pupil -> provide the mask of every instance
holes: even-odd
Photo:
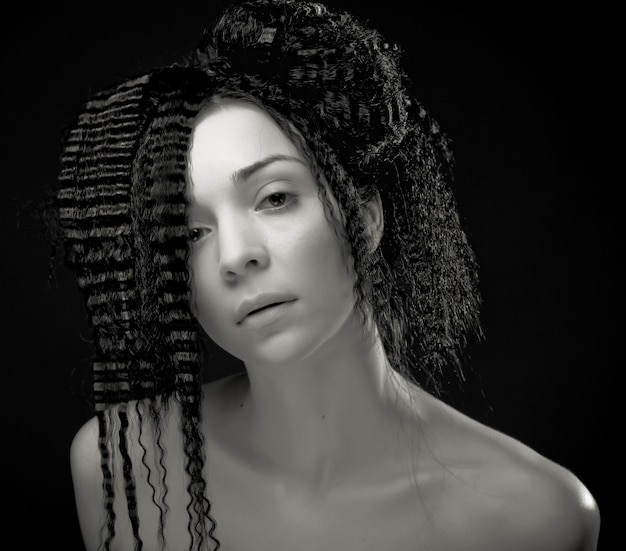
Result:
[[[270,197],[270,202],[271,202],[273,206],[277,206],[281,205],[284,201],[284,195],[282,194],[276,193],[278,194],[272,194]]]

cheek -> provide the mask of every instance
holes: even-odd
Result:
[[[325,288],[330,293],[329,286],[338,287],[345,292],[346,288],[352,288],[354,280],[354,274],[348,246],[340,237],[333,226],[324,218],[316,227],[302,237],[302,241],[299,246],[299,260],[302,266],[302,270],[316,278],[316,283]]]
[[[192,312],[199,320],[203,324],[210,319],[212,313],[219,314],[219,302],[215,300],[219,294],[216,290],[219,283],[217,280],[217,275],[204,264],[201,256],[196,259],[190,259],[189,266],[191,295],[192,293],[191,302]]]

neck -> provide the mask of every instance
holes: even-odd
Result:
[[[286,473],[312,483],[318,488],[362,473],[370,466],[380,469],[382,459],[389,456],[389,446],[397,446],[402,440],[398,422],[406,409],[406,383],[390,369],[378,332],[364,332],[358,320],[352,320],[359,325],[358,329],[348,327],[339,337],[296,365],[263,366],[247,365],[248,381],[240,411],[245,421],[244,433],[252,448],[248,455],[271,472]]]

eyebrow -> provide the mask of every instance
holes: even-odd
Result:
[[[232,179],[235,184],[240,185],[248,179],[255,173],[272,164],[273,163],[281,161],[294,161],[299,163],[302,165],[307,166],[303,160],[295,156],[280,154],[275,154],[266,157],[247,166],[241,168],[235,171],[232,176]]]

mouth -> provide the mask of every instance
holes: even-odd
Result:
[[[296,299],[290,296],[278,296],[275,294],[264,294],[249,300],[244,301],[238,309],[236,315],[236,324],[239,325],[246,320],[259,316],[263,313],[267,312],[282,305],[294,302]]]
[[[248,313],[246,317],[249,317],[261,312],[272,307],[282,304],[283,304],[287,301],[283,301],[281,302],[277,302],[266,305],[256,309]]]

